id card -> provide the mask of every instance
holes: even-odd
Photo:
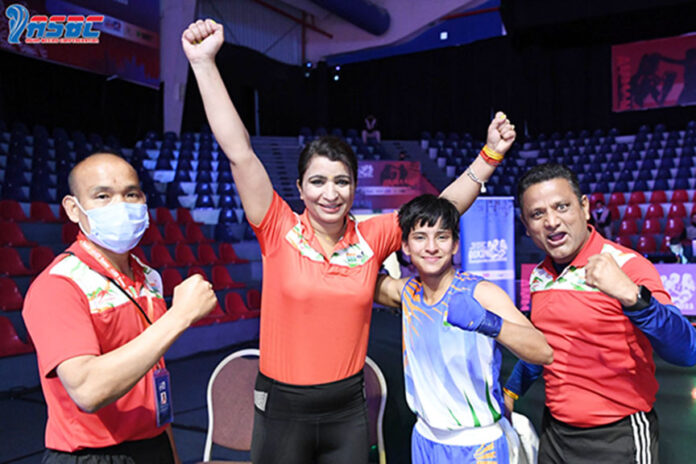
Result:
[[[154,380],[155,404],[155,409],[157,417],[157,427],[160,427],[173,421],[173,411],[171,398],[170,375],[166,368],[163,369],[155,369],[153,376]]]

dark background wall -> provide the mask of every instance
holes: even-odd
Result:
[[[334,71],[321,64],[305,79],[303,69],[279,64],[250,51],[226,45],[217,61],[233,96],[258,89],[260,96],[260,125],[262,134],[296,134],[301,126],[360,128],[365,114],[375,113],[385,138],[418,138],[422,130],[464,131],[482,133],[492,112],[503,108],[523,131],[525,124],[530,133],[616,127],[625,132],[636,131],[640,125],[664,122],[670,127],[681,127],[696,116],[694,107],[674,108],[617,114],[611,112],[611,45],[676,35],[696,31],[696,2],[643,0],[606,2],[529,0],[503,0],[502,13],[509,35],[467,45],[341,66],[339,81],[332,81]],[[189,86],[186,103],[186,127],[192,128],[204,123],[197,91]],[[242,113],[252,115],[253,107],[244,109],[244,100],[239,99]],[[245,116],[248,127],[253,128],[253,116]]]
[[[254,51],[225,44],[217,59],[229,90],[249,130],[254,131],[254,91],[258,91],[261,134],[266,135],[296,135],[302,126],[360,128],[365,114],[374,113],[385,138],[418,139],[422,130],[465,131],[481,134],[492,112],[503,108],[518,125],[518,130],[532,133],[616,127],[625,132],[635,131],[642,124],[664,123],[677,129],[696,116],[694,107],[675,108],[615,114],[611,112],[610,45],[695,32],[696,2],[643,0],[605,2],[532,0],[503,0],[501,10],[509,35],[466,45],[342,66],[339,82],[332,81],[333,70],[320,63],[306,78],[304,68],[278,63]],[[160,130],[162,118],[161,90],[156,90],[4,52],[0,54],[0,117],[9,123],[19,119],[28,124],[40,124],[118,135],[126,145],[143,138],[148,130]],[[198,130],[206,122],[195,81],[190,74],[185,103],[183,130]]]
[[[162,97],[160,91],[120,80],[107,80],[104,76],[3,51],[0,54],[0,118],[9,124],[19,120],[29,125],[42,124],[50,128],[59,126],[71,131],[95,132],[104,136],[112,134],[118,136],[123,144],[132,145],[137,139],[143,139],[148,130],[162,130]]]

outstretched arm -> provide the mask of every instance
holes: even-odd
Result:
[[[247,217],[252,224],[260,224],[272,202],[273,195],[273,187],[265,168],[253,151],[248,133],[231,100],[215,63],[215,56],[224,41],[223,26],[209,19],[193,22],[182,34],[182,46],[192,68],[198,84],[208,121],[215,137],[229,161],[234,179]]]
[[[480,154],[463,173],[443,191],[440,196],[449,200],[456,206],[460,214],[464,213],[472,204],[481,190],[481,182],[487,182],[497,166],[487,163]],[[486,146],[503,157],[512,145],[516,137],[514,127],[503,112],[498,112],[488,128]]]

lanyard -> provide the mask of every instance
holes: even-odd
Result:
[[[127,285],[121,273],[96,249],[92,243],[85,240],[77,240],[82,248],[100,264],[108,275],[102,275],[119,289],[137,308],[147,326],[152,325],[153,311],[152,299],[148,296],[148,315],[135,299],[138,295],[141,286],[144,279],[144,275],[141,267],[137,265],[132,261],[132,266],[134,277],[135,287]]]
[[[112,283],[136,306],[143,321],[146,327],[152,325],[152,319],[154,316],[154,312],[152,300],[150,296],[147,297],[148,301],[148,312],[147,314],[135,299],[138,295],[138,291],[141,287],[144,280],[144,274],[141,267],[131,259],[135,283],[135,288],[127,285],[121,273],[96,249],[92,243],[85,240],[78,239],[78,242],[82,248],[100,264],[109,275],[105,275],[99,271],[93,270],[101,275]],[[158,370],[164,368],[164,364],[161,358],[155,366]],[[134,290],[135,297],[131,292],[126,290],[126,288]],[[66,251],[66,253],[74,256],[74,252]]]

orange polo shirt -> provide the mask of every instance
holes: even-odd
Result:
[[[385,258],[401,246],[401,233],[396,213],[380,215],[358,223],[349,218],[345,234],[335,247],[330,260],[325,256],[312,228],[306,211],[301,215],[294,213],[286,202],[275,191],[272,203],[262,222],[252,226],[260,243],[263,261],[263,294],[260,327],[260,371],[265,375],[281,382],[297,385],[307,385],[327,383],[344,379],[362,370],[365,361],[374,291],[378,271]]]

